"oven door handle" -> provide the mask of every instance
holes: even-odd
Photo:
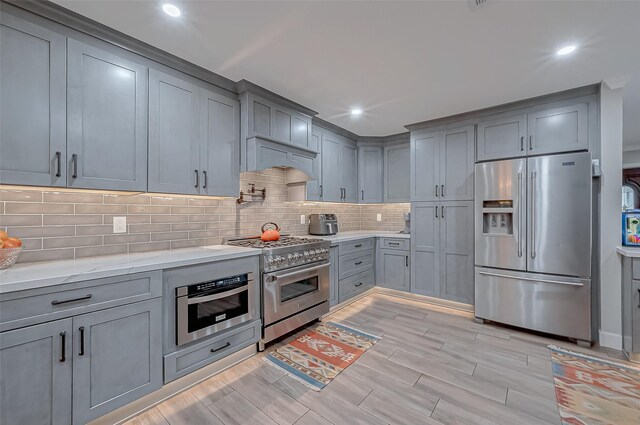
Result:
[[[291,277],[300,276],[308,276],[311,272],[329,267],[330,263],[323,264],[289,273],[279,274],[275,273],[269,274],[266,277],[267,282],[274,282],[281,279],[286,279]]]
[[[248,286],[244,286],[233,290],[226,291],[216,294],[207,296],[195,297],[188,298],[187,304],[189,305],[212,301],[224,298],[244,292],[248,290]]]

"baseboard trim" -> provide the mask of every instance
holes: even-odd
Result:
[[[622,335],[606,331],[599,330],[599,344],[600,346],[614,349],[618,350],[622,350]]]
[[[375,292],[375,287],[374,287],[345,301],[330,308],[330,312],[323,316],[323,318],[328,316],[331,314],[336,312],[341,309],[346,307],[351,304]]]
[[[392,296],[435,305],[473,313],[474,311],[474,306],[469,304],[446,300],[422,295],[409,293],[402,291],[375,286],[372,291],[375,293]]]

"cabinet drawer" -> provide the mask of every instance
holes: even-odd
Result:
[[[13,293],[4,295],[0,303],[1,317],[0,327],[2,331],[72,316],[102,309],[162,296],[162,283],[160,270],[153,272],[119,276],[80,282],[56,286],[52,288],[41,288]]]
[[[372,269],[352,276],[339,281],[339,302],[342,302],[372,288],[374,285],[374,273]]]
[[[339,257],[339,278],[342,279],[348,276],[371,269],[373,268],[374,262],[374,251],[372,250],[361,252],[357,252]]]
[[[380,248],[387,249],[410,250],[410,239],[392,238],[380,238]]]
[[[632,278],[635,280],[640,280],[640,258],[635,258],[633,259],[632,268]]]
[[[352,241],[342,242],[339,245],[339,255],[341,256],[346,254],[368,250],[374,247],[374,238],[368,238],[366,239],[361,239]]]
[[[192,372],[253,344],[257,343],[261,335],[260,319],[221,334],[206,341],[164,356],[164,382],[167,383]]]

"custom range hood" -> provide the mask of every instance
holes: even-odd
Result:
[[[318,113],[245,80],[241,80],[238,84],[238,89],[241,105],[241,171],[260,171],[273,167],[284,167],[297,169],[308,175],[310,179],[315,179],[317,172],[316,158],[320,148],[320,141],[312,136],[312,117]]]

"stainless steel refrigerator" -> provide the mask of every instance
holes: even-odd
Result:
[[[475,164],[475,317],[577,339],[580,343],[591,341],[591,287],[592,207],[591,155],[587,152],[498,161]]]

